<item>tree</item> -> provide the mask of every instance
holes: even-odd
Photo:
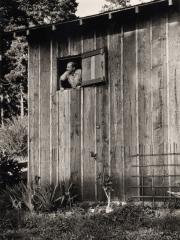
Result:
[[[72,19],[76,17],[75,14],[78,5],[76,1],[76,0],[26,0],[27,1],[21,0],[21,9],[26,12],[29,24],[30,25],[34,25],[48,23]]]
[[[105,0],[106,2],[107,3],[103,6],[102,11],[106,11],[115,9],[119,8],[123,8],[129,6],[130,4],[130,0]]]
[[[0,124],[3,124],[4,119],[11,118],[15,115],[24,115],[24,113],[27,113],[27,42],[25,37],[18,37],[14,38],[9,35],[5,35],[1,42],[0,50],[0,54],[3,54],[3,62],[1,70],[0,83],[0,106],[1,110],[0,119]],[[19,28],[27,27],[40,24],[44,24],[53,22],[66,20],[76,18],[75,13],[78,5],[75,0],[0,0],[0,30],[5,31],[13,30]]]

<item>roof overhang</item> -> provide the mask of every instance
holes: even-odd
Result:
[[[127,16],[135,16],[145,11],[146,12],[148,11],[153,12],[154,11],[150,11],[158,8],[166,8],[174,5],[180,2],[178,1],[180,0],[157,0],[133,6],[130,7],[122,8],[93,15],[88,16],[68,21],[63,21],[54,23],[35,26],[32,27],[19,29],[9,32],[7,33],[12,33],[16,35],[25,35],[29,36],[32,32],[33,33],[48,31],[55,31],[59,29],[64,29],[78,27],[82,27],[84,28],[90,24],[97,24],[95,23],[106,21],[111,20],[115,17],[121,17],[122,15],[122,19]]]

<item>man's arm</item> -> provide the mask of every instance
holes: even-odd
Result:
[[[64,88],[62,86],[61,82],[66,81],[67,80],[69,76],[69,72],[67,71],[65,72],[60,76],[59,83],[59,88],[60,90],[64,90]]]
[[[67,71],[63,73],[60,77],[60,81],[64,81],[68,79],[69,75],[69,71]]]

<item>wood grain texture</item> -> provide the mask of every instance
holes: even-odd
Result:
[[[124,113],[123,125],[124,135],[125,157],[124,162],[125,160],[125,181],[126,197],[130,197],[134,194],[137,195],[137,189],[131,187],[137,185],[136,181],[131,177],[134,173],[134,169],[132,167],[133,162],[132,161],[131,155],[133,155],[138,139],[137,138],[137,111],[136,107],[137,95],[136,87],[137,83],[136,72],[137,71],[136,66],[136,28],[135,24],[129,24],[124,26],[124,30],[123,53],[123,60],[124,58],[123,67],[124,76],[123,83],[123,91],[124,107],[123,105]]]
[[[95,160],[92,156],[90,152],[95,153],[95,120],[95,97],[95,87],[91,86],[93,87],[86,87],[85,86],[83,96],[84,94],[83,105],[83,115],[84,113],[83,120],[83,174],[84,178],[83,183],[83,199],[86,200],[91,200],[95,199],[95,180],[96,182],[95,175]],[[94,41],[93,32],[92,34],[88,34],[84,36],[83,43],[83,52],[85,52],[90,51],[94,49]],[[89,67],[91,63],[91,61],[85,63],[81,66],[84,67],[84,68],[85,73],[87,69],[87,75],[89,72]],[[87,78],[86,73],[83,78]]]
[[[50,41],[48,40],[44,40],[40,45],[40,117],[40,144],[41,148],[40,151],[40,161],[41,183],[50,182],[50,143],[49,145],[50,137]]]
[[[109,153],[108,155],[109,145],[109,120],[108,107],[109,103],[108,99],[108,84],[106,85],[101,85],[96,87],[96,150],[97,156],[96,163],[97,161],[96,168],[96,174],[97,176],[103,172],[103,167],[108,165],[108,159]],[[96,47],[97,49],[105,47],[107,47],[107,32],[106,32],[101,31],[96,34]],[[104,194],[102,190],[102,186],[97,181],[97,199],[100,200],[104,200],[105,198]],[[99,69],[96,64],[96,67],[95,74],[99,75]]]
[[[158,16],[153,17],[152,22],[152,93],[153,101],[152,99],[153,104],[152,108],[153,126],[153,131],[152,133],[153,137],[154,153],[159,154],[159,157],[153,157],[154,164],[162,164],[166,163],[167,158],[161,155],[164,151],[164,146],[167,141],[168,137],[167,135],[168,131],[167,126],[167,92],[166,59],[166,19],[163,15],[160,17],[156,17]],[[164,167],[156,167],[153,171],[153,175],[167,175],[167,169]],[[165,179],[156,177],[154,180],[154,185],[160,186],[167,185]],[[155,195],[160,195],[160,196],[164,194],[164,188],[160,189],[155,189],[154,192]]]
[[[59,160],[59,183],[64,182],[68,183],[70,179],[70,131],[70,91],[66,90],[62,92],[59,91],[59,104],[59,131],[58,136]]]
[[[121,90],[123,86],[122,71],[123,71],[122,66],[122,48],[121,43],[122,45],[121,36],[121,25],[117,23],[117,24],[114,23],[109,26],[109,38],[108,61],[109,79],[110,91],[110,132],[111,134],[110,137],[111,146],[110,151],[110,156],[111,158],[110,163],[111,175],[113,179],[113,186],[114,190],[113,197],[115,199],[119,199],[123,200],[123,171],[124,171],[123,167],[123,163],[124,159],[123,160],[121,152],[124,145],[123,119],[123,93]]]
[[[29,77],[28,81],[29,101],[28,111],[29,115],[29,183],[34,182],[36,176],[40,175],[39,174],[39,150],[38,146],[39,140],[39,132],[38,128],[39,116],[39,98],[38,94],[39,90],[38,83],[39,85],[39,44],[34,42],[30,42],[29,45],[29,63],[28,67],[29,67],[28,71]]]
[[[64,132],[65,119],[64,114],[64,107],[65,103],[64,99],[64,95],[63,93],[59,91],[58,94],[58,152],[59,168],[59,176],[58,178],[60,183],[65,180],[65,175],[64,152],[65,145],[64,136],[65,135]]]
[[[57,86],[57,81],[58,77],[57,74],[58,70],[57,67],[58,47],[58,43],[56,39],[53,39],[51,45],[51,79],[51,87],[50,85],[51,90],[50,94],[51,108],[50,112],[51,116],[51,120],[50,124],[51,130],[51,143],[50,141],[51,147],[51,169],[52,167],[51,174],[51,182],[55,184],[57,184],[58,180],[57,167],[58,169],[58,105]]]
[[[179,83],[180,71],[180,17],[178,7],[175,12],[173,11],[170,12],[168,18],[168,47],[169,59],[168,63],[169,71],[169,121],[169,140],[172,153],[173,152],[180,152],[180,117],[180,87]],[[172,186],[176,185],[180,181],[180,177],[173,177],[172,176],[171,181]],[[171,163],[174,164],[178,164],[180,163],[179,156],[173,156],[175,157],[171,157]],[[178,175],[180,172],[179,167],[175,167],[170,169],[170,173]],[[177,189],[173,189],[174,191],[178,191]]]
[[[70,92],[71,99],[70,100],[70,164],[71,178],[74,185],[75,190],[78,195],[78,198],[81,199],[81,89],[77,90],[72,89]],[[70,54],[71,56],[80,54],[81,52],[81,41],[80,34],[81,33],[77,32],[71,36],[70,41]]]
[[[140,154],[146,154],[150,154],[150,147],[152,144],[153,139],[152,138],[152,90],[151,92],[152,87],[151,70],[151,35],[151,19],[142,17],[140,17],[137,26],[138,27],[137,32],[138,36],[137,40],[138,50],[138,104],[138,122],[139,134]],[[140,165],[150,165],[153,158],[149,157],[140,157],[139,161]],[[151,171],[151,167],[144,167],[140,169],[140,173],[142,177],[148,175],[152,175]],[[141,185],[151,186],[151,178],[145,178],[141,180]],[[142,189],[143,194],[150,195],[152,192],[150,187],[146,189]]]

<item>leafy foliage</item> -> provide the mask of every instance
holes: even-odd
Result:
[[[108,165],[104,164],[103,165],[103,171],[98,174],[97,180],[100,184],[105,195],[107,199],[108,204],[106,210],[107,212],[111,212],[112,210],[111,206],[110,208],[111,200],[111,193],[114,191],[113,186],[113,181],[112,177],[107,174]]]
[[[13,38],[12,35],[4,34],[2,39],[2,31],[9,31],[20,28],[32,26],[40,24],[45,24],[57,21],[61,21],[76,18],[75,13],[77,8],[77,4],[76,0],[6,0],[2,0],[0,3],[0,52],[3,56],[3,60],[1,65],[0,74],[0,90],[2,118],[0,121],[1,125],[5,119],[12,118],[12,116],[23,115],[27,113],[27,41],[25,37],[19,37]]]
[[[31,25],[43,24],[75,18],[75,13],[77,9],[78,4],[77,4],[76,0],[21,0],[2,0],[0,4],[1,18],[2,18],[1,25],[6,27],[6,30],[12,30],[16,28],[20,28]]]
[[[155,216],[155,211],[147,207],[131,205],[128,205],[124,207],[119,207],[112,212],[108,214],[96,213],[85,213],[80,209],[75,209],[70,212],[62,212],[54,214],[38,214],[28,215],[25,220],[23,226],[23,231],[29,229],[32,233],[36,234],[41,239],[68,239],[87,240],[91,239],[100,240],[110,239],[119,240],[171,240],[179,239],[180,235],[179,229],[173,230],[172,225],[179,220],[177,217],[166,219],[165,217],[164,221],[167,223],[168,221],[168,229],[164,229],[165,224],[162,228],[163,220],[159,218]],[[155,225],[151,225],[152,221]],[[143,220],[146,219],[146,222]]]
[[[14,158],[21,157],[26,157],[27,155],[27,116],[24,116],[24,118],[18,117],[13,117],[12,121],[8,119],[6,122],[5,126],[2,126],[0,129],[0,152],[5,152],[7,156],[14,159]]]
[[[72,190],[72,183],[68,185],[66,185],[63,183],[56,185],[50,184],[46,184],[42,186],[34,186],[30,187],[29,185],[25,185],[23,182],[19,182],[21,183],[11,186],[6,186],[4,193],[9,200],[10,204],[8,203],[8,206],[11,205],[12,208],[18,210],[18,209],[23,210],[27,210],[31,212],[35,211],[38,212],[51,212],[59,210],[57,209],[68,208],[66,207],[71,208],[77,195],[73,195]]]
[[[0,188],[1,190],[6,188],[6,186],[12,186],[19,183],[22,180],[21,175],[21,168],[18,162],[11,159],[7,157],[8,156],[1,153],[0,156]]]
[[[73,202],[76,196],[77,195],[72,195],[72,191],[71,193],[72,187],[72,183],[71,183],[68,185],[67,186],[64,182],[59,185],[53,185],[47,184],[39,188],[35,189],[33,197],[33,203],[36,211],[45,212],[50,212],[55,211],[60,208],[65,207],[69,207],[71,208]]]
[[[57,210],[58,206],[62,205],[61,204],[61,200],[62,198],[60,188],[61,187],[57,186],[47,184],[47,185],[44,186],[39,188],[35,189],[33,197],[33,202],[36,211],[49,212]]]
[[[26,12],[29,25],[34,25],[48,23],[54,22],[71,19],[75,18],[75,12],[77,8],[78,4],[77,4],[76,0],[60,0],[62,1],[56,0],[50,0],[52,1],[46,0],[32,0],[34,1],[29,0],[23,1],[21,0],[21,9],[25,11]]]
[[[30,210],[28,211],[32,212],[34,208],[31,202],[31,188],[27,185],[26,185],[22,182],[12,187],[7,187],[5,191],[6,193],[7,194],[8,194],[11,201],[12,207],[15,209],[21,209]]]
[[[112,9],[122,8],[126,7],[130,5],[130,0],[105,0],[106,2],[107,3],[103,5],[102,10],[103,11],[114,10]]]

